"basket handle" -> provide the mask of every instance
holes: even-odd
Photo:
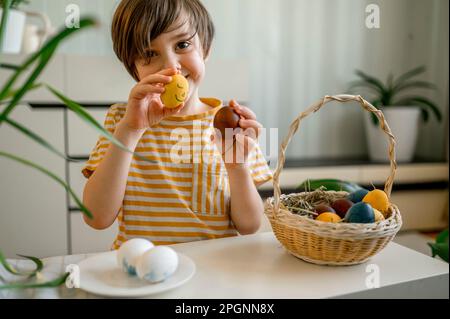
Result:
[[[376,115],[379,120],[382,129],[389,139],[389,149],[390,169],[390,173],[385,182],[384,190],[389,199],[391,192],[397,166],[395,155],[395,139],[389,127],[381,110],[379,110],[360,96],[361,95],[342,95],[326,96],[312,105],[304,111],[300,113],[290,126],[288,134],[284,139],[282,143],[279,151],[277,167],[273,176],[274,196],[273,214],[275,215],[279,212],[280,198],[281,192],[279,184],[279,176],[283,168],[285,161],[285,151],[292,137],[296,132],[302,119],[313,113],[317,112],[321,108],[327,103],[331,101],[346,102],[357,101],[366,110]]]

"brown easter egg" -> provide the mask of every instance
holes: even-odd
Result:
[[[214,127],[218,129],[221,133],[222,138],[228,137],[224,134],[226,133],[225,129],[228,128],[234,129],[238,127],[239,127],[239,123],[240,117],[232,108],[228,106],[224,106],[217,112],[214,118]]]
[[[334,209],[329,206],[324,204],[321,204],[316,206],[315,205],[314,209],[317,214],[320,214],[326,212],[336,213]]]
[[[353,206],[353,202],[347,199],[338,199],[334,201],[331,206],[335,211],[341,218],[344,218],[349,208]]]

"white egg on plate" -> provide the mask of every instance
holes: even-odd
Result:
[[[177,253],[172,248],[165,246],[156,246],[145,253],[138,259],[136,270],[138,277],[147,281],[154,283],[163,281],[172,275],[176,270],[178,266],[179,260]]]
[[[154,247],[153,243],[145,239],[141,238],[134,238],[127,241],[121,245],[117,252],[117,260],[119,267],[123,269],[126,272],[131,275],[136,275],[136,266],[139,258],[147,251]]]

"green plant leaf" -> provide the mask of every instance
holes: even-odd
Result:
[[[449,241],[449,229],[446,229],[437,235],[436,239],[436,243],[448,243]]]
[[[43,45],[43,47],[37,52],[31,55],[26,62],[21,65],[19,69],[11,76],[9,80],[0,92],[0,101],[4,100],[5,96],[11,89],[15,82],[22,72],[38,59],[41,60],[22,88],[31,87],[34,81],[45,67],[61,41],[76,32],[90,26],[95,25],[95,20],[88,18],[84,18],[80,20],[80,28],[65,28]],[[12,110],[20,99],[22,95],[26,93],[26,90],[21,90],[16,94],[17,100],[8,106],[0,116],[0,126],[4,119]]]
[[[371,92],[378,95],[380,94],[380,92],[379,88],[371,83],[361,80],[357,80],[359,81],[354,81],[350,83],[348,90],[348,91],[352,91],[355,88],[360,87],[364,87],[373,91]]]
[[[405,81],[424,72],[425,72],[426,68],[425,66],[420,66],[418,67],[413,69],[399,76],[397,80],[394,81],[394,87],[398,87],[397,86],[402,84]]]
[[[366,74],[360,70],[356,70],[356,72],[355,73],[363,79],[363,80],[377,88],[378,91],[380,96],[384,96],[388,91],[387,87],[386,89],[385,87],[381,81],[372,76]]]
[[[10,8],[11,4],[11,0],[4,0],[3,3],[2,11],[2,15],[0,23],[0,53],[2,52],[2,48],[3,44],[4,34],[6,31],[6,25],[9,15]]]
[[[21,273],[12,266],[6,261],[6,259],[1,251],[0,252],[0,263],[5,269],[6,270],[10,273],[16,275],[21,275]]]
[[[27,256],[18,254],[18,256],[28,259],[35,263],[36,267],[36,269],[28,274],[30,277],[35,275],[43,269],[43,263],[39,258],[31,256]]]
[[[419,96],[412,96],[410,97],[405,97],[396,102],[395,101],[395,105],[412,105],[421,107],[422,106],[429,108],[436,117],[439,122],[443,121],[442,120],[442,116],[441,112],[437,106],[434,103],[427,99]]]
[[[379,126],[379,121],[377,117],[374,113],[372,113],[370,114],[373,125],[378,126]]]
[[[373,125],[378,126],[379,126],[379,121],[377,117],[374,113],[371,112],[370,114]],[[371,104],[379,110],[382,105],[382,104],[380,100],[373,100]]]
[[[1,251],[0,252],[0,264],[10,273],[17,276],[26,276],[30,277],[34,276],[43,269],[43,264],[41,260],[39,258],[30,256],[18,255],[19,256],[30,260],[34,262],[36,266],[35,270],[26,272],[20,271],[11,266],[6,260],[6,259]],[[4,281],[5,281],[3,277],[2,279]]]
[[[80,28],[63,28],[58,34],[53,37],[47,42],[35,53],[30,56],[19,68],[10,78],[9,80],[0,92],[0,102],[4,97],[5,91],[9,91],[21,73],[25,70],[40,57],[43,53],[48,51],[48,50],[58,46],[60,42],[75,32],[77,32],[82,29],[90,26],[95,25],[96,21],[91,18],[84,18],[80,20]]]
[[[30,2],[27,0],[12,0],[10,6],[11,9],[18,9],[19,6],[23,4],[27,4]],[[3,6],[3,5],[6,0],[0,0],[0,5]]]
[[[46,288],[57,287],[65,283],[70,274],[68,271],[67,273],[65,273],[61,276],[51,281],[46,282],[42,283],[13,283],[4,285],[0,285],[0,290],[5,289],[18,289],[39,288]]]
[[[86,112],[82,106],[70,99],[66,97],[61,93],[49,85],[46,85],[49,90],[57,97],[71,110],[77,115],[85,122],[117,146],[126,151],[133,153],[133,152],[129,150],[108,131],[100,124],[87,112]]]
[[[79,162],[79,160],[75,160],[67,156],[50,144],[44,139],[24,126],[6,117],[5,122],[7,123],[21,132],[26,136],[33,140],[47,149],[53,153],[68,161],[75,162]]]
[[[392,91],[393,87],[393,83],[394,77],[392,73],[390,73],[387,79],[387,89],[390,91]]]
[[[77,196],[71,188],[60,178],[51,172],[44,168],[36,164],[25,159],[19,157],[15,155],[1,151],[0,152],[0,156],[2,156],[13,160],[36,169],[47,175],[63,186],[67,190],[71,196],[75,201],[80,209],[88,218],[93,219],[92,213],[85,207]]]
[[[15,89],[17,90],[11,90],[7,92],[6,91],[5,99],[11,98],[12,97],[19,92],[19,89]],[[36,89],[42,86],[42,83],[35,83],[30,87],[28,91],[31,91]],[[12,101],[8,101],[8,105],[10,102]]]
[[[108,131],[104,129],[102,125],[101,125],[87,112],[86,112],[82,106],[70,99],[66,97],[55,89],[49,85],[46,85],[49,90],[57,97],[71,110],[76,114],[86,123],[97,131],[103,136],[109,140],[115,145],[124,151],[132,154],[136,157],[141,159],[145,161],[154,163],[156,162],[145,157],[135,153],[127,148],[119,141]]]
[[[433,243],[429,243],[427,244],[431,247],[432,253],[432,257],[435,257],[436,255],[440,257],[445,261],[448,262],[449,260],[449,247],[448,243],[439,243],[431,244]]]
[[[15,70],[19,70],[20,68],[20,66],[12,64],[6,63],[0,63],[0,68]]]
[[[419,106],[421,110],[421,114],[422,120],[426,123],[428,122],[429,118],[429,113],[426,107],[422,106]]]
[[[347,181],[336,179],[307,179],[298,186],[297,190],[308,191],[313,191],[321,187],[325,187],[327,190],[342,191],[346,191],[350,193],[357,190],[362,188],[361,186],[355,183]]]
[[[398,93],[410,88],[422,88],[426,89],[437,90],[437,86],[429,82],[423,81],[413,81],[409,82],[405,82],[401,84],[394,88],[395,94],[399,94]]]
[[[55,45],[51,50],[45,51],[41,54],[40,61],[35,69],[25,82],[24,84],[13,97],[11,101],[5,109],[0,115],[0,126],[4,120],[15,107],[26,93],[33,85],[34,82],[46,66],[56,49]],[[9,87],[7,91],[2,92],[3,98],[5,94],[6,95],[10,88]]]
[[[377,99],[371,102],[373,103],[370,103],[378,109],[382,106],[381,100],[379,99]]]
[[[437,255],[447,262],[449,261],[449,229],[446,229],[437,235],[435,242],[436,243],[428,243],[432,251],[432,257],[434,257]]]

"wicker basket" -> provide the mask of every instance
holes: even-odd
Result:
[[[279,153],[279,158],[273,179],[274,191],[274,197],[268,198],[265,203],[265,213],[269,220],[276,237],[289,253],[308,262],[325,265],[350,265],[363,263],[383,249],[394,237],[402,225],[400,212],[394,204],[390,203],[386,219],[380,222],[364,224],[350,223],[332,223],[317,221],[308,217],[295,214],[284,208],[283,202],[291,196],[304,197],[308,196],[309,192],[285,195],[281,195],[279,183],[279,177],[285,161],[285,151],[292,137],[297,130],[302,119],[318,110],[327,103],[331,101],[346,102],[359,102],[364,109],[375,114],[379,120],[382,129],[389,139],[390,174],[385,183],[384,191],[390,197],[397,165],[395,159],[395,140],[382,112],[366,101],[361,96],[347,95],[337,95],[335,96],[326,96],[318,102],[312,105],[298,116],[291,125],[287,137],[283,140]],[[347,192],[326,191],[327,197],[342,198],[346,196]]]

